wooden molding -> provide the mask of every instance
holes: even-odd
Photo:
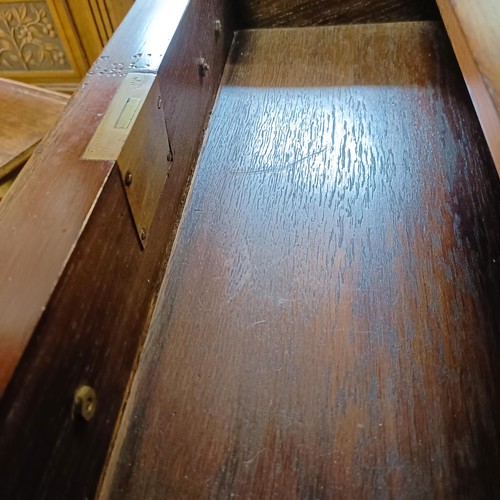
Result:
[[[486,0],[479,2],[436,0],[450,38],[482,127],[498,172],[500,176],[500,14],[499,6],[497,0]]]

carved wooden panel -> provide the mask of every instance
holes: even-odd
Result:
[[[0,0],[0,76],[51,87],[61,90],[74,90],[98,56],[123,17],[133,3],[133,0],[46,0],[6,1]],[[107,8],[113,4],[113,9]]]
[[[47,4],[43,2],[7,2],[0,5],[0,67],[2,71],[16,70],[20,71],[27,70],[61,70],[71,69],[62,40],[56,29],[54,20]]]

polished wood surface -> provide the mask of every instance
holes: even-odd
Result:
[[[500,176],[500,3],[496,0],[483,0],[479,3],[468,0],[437,0],[438,5],[464,76],[499,174]]]
[[[48,91],[32,86],[0,78],[0,182],[6,176],[26,162],[33,152],[36,146],[50,129],[60,118],[68,100],[67,96]]]
[[[438,14],[433,0],[275,0],[236,0],[237,21],[240,27],[249,28],[285,26],[303,26],[336,24],[385,22],[404,21],[435,18]]]
[[[492,498],[500,494],[500,359],[499,355],[500,295],[500,184],[446,35],[433,22],[384,25],[240,32],[236,38],[146,342],[99,498],[458,498]]]
[[[0,206],[0,291],[0,395],[3,393],[14,370],[43,313],[101,192],[114,166],[113,162],[86,162],[81,158],[116,91],[129,71],[157,72],[164,58],[176,56],[166,54],[189,1],[179,2],[173,6],[160,0],[153,1],[145,0],[136,2],[130,16],[117,32],[98,61],[94,65],[77,93],[73,96],[62,118],[52,130],[42,146],[37,149]]]
[[[161,0],[136,3],[136,11],[112,41],[42,149],[37,152],[0,209],[0,226],[7,239],[0,238],[0,367],[12,369],[12,374],[2,379],[5,389],[0,405],[0,498],[93,498],[137,354],[158,292],[188,179],[196,160],[211,107],[219,85],[233,33],[227,2],[198,0],[167,5]],[[111,163],[81,161],[81,156],[124,75],[132,65],[135,71],[158,71],[166,121],[175,158],[150,233],[151,240],[142,252],[116,166]],[[98,404],[95,418],[87,423],[72,418],[73,393],[80,384],[90,384],[97,392]],[[197,62],[202,53],[212,69],[201,79]],[[225,32],[215,34],[213,19],[221,19]]]

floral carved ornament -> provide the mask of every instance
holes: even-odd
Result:
[[[0,70],[6,71],[71,69],[67,61],[61,41],[58,36],[46,4],[42,2],[24,3],[9,2],[11,3],[0,3]]]

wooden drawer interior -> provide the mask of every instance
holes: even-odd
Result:
[[[500,494],[500,231],[500,179],[466,85],[435,3],[389,0],[306,2],[299,0],[180,1],[173,7],[161,0],[139,1],[70,103],[62,119],[0,206],[0,234],[12,234],[12,243],[0,243],[0,258],[10,270],[0,269],[0,301],[0,348],[7,337],[8,354],[0,349],[0,456],[2,498],[251,498],[494,497]],[[85,162],[82,157],[126,72],[156,74],[173,160],[144,248],[131,218],[123,176],[113,161]],[[95,418],[86,423],[74,416],[73,393],[81,383],[94,387],[99,401]],[[51,170],[61,173],[50,186],[53,204],[34,187]],[[27,223],[15,210],[16,203],[30,207]],[[30,281],[19,280],[9,267],[30,272]],[[59,209],[71,206],[71,225]],[[20,305],[11,297],[30,296]],[[159,46],[162,30],[171,33]],[[19,233],[31,246],[18,244]]]
[[[390,492],[397,497],[443,495],[488,496],[498,491],[498,390],[498,305],[500,277],[495,257],[500,249],[498,229],[500,184],[447,37],[439,22],[419,22],[304,28],[242,30],[236,34],[148,336],[102,490],[102,497],[208,497],[305,498],[368,498]]]

